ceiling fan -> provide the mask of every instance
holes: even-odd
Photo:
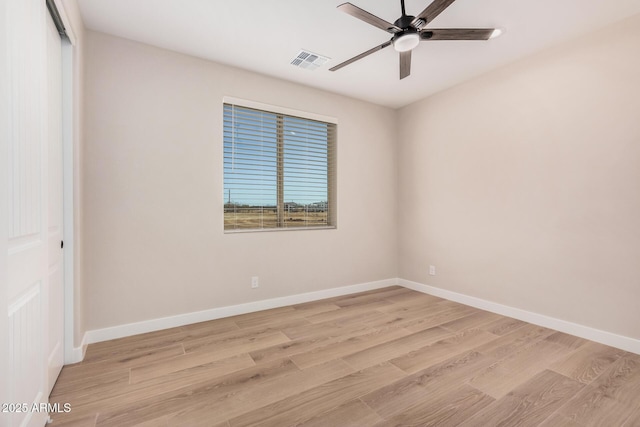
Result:
[[[411,51],[422,41],[451,40],[487,40],[500,34],[500,30],[494,29],[425,29],[426,26],[456,0],[435,0],[417,16],[406,15],[404,0],[400,0],[402,16],[392,24],[348,2],[340,5],[336,8],[367,23],[394,35],[390,40],[360,54],[331,68],[330,71],[335,71],[393,44],[395,50],[400,53],[400,80],[410,75],[411,63]]]

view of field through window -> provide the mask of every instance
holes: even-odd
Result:
[[[319,227],[333,225],[330,212],[331,186],[332,143],[335,138],[335,125],[297,117],[225,104],[224,111],[224,230],[247,229],[265,229],[303,227]]]

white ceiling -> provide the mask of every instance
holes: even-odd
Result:
[[[457,0],[427,27],[433,28],[496,27],[506,30],[502,36],[488,41],[443,41],[423,42],[413,52],[411,77],[399,81],[398,53],[391,46],[335,72],[329,72],[329,68],[390,39],[390,35],[336,9],[344,0],[78,0],[86,28],[246,69],[395,108],[406,105],[504,64],[557,43],[600,28],[640,12],[640,0]],[[350,0],[356,5],[392,23],[400,16],[400,0]],[[332,58],[324,67],[311,71],[292,66],[290,62],[301,48]],[[407,14],[419,14],[432,0],[406,0]]]

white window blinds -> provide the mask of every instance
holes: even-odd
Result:
[[[335,226],[335,204],[334,200],[336,124],[224,103],[224,230],[252,230],[287,228],[318,228]]]

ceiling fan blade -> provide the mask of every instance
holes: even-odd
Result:
[[[447,40],[486,40],[490,39],[495,29],[428,29],[420,32],[420,37],[422,41]]]
[[[387,47],[392,44],[391,40],[386,42],[360,54],[331,68],[330,67],[329,71],[335,71],[350,64],[367,56],[373,53],[383,49]]]
[[[429,6],[423,10],[420,14],[415,17],[414,23],[421,19],[425,21],[425,25],[432,21],[456,0],[433,0]]]
[[[390,33],[394,34],[402,31],[402,29],[352,4],[347,2],[338,6],[337,8],[342,11],[350,15],[367,23]]]
[[[404,79],[404,78],[409,76],[410,75],[411,63],[411,50],[403,52],[400,52],[400,79]]]

